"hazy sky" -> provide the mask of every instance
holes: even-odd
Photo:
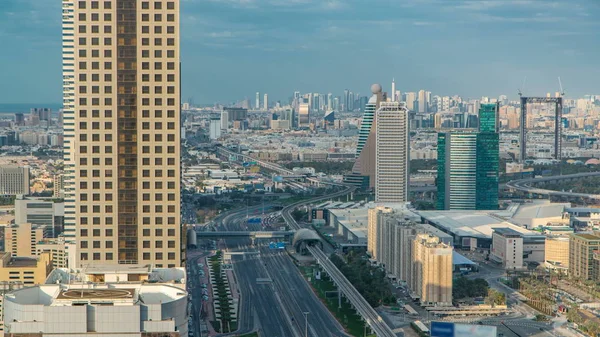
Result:
[[[600,0],[296,0],[182,0],[183,100],[192,97],[196,103],[226,102],[247,97],[253,100],[255,91],[269,92],[271,101],[288,98],[294,90],[341,94],[345,88],[367,94],[371,83],[380,82],[386,91],[390,89],[391,78],[395,76],[398,90],[415,91],[422,88],[441,95],[458,94],[469,97],[507,95],[514,97],[526,76],[525,94],[536,95],[558,90],[557,76],[561,76],[568,97],[600,92]],[[0,0],[0,103],[61,102],[61,55],[60,0]]]

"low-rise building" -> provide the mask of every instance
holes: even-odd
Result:
[[[545,235],[525,234],[510,228],[495,228],[492,237],[492,244],[490,252],[490,259],[502,265],[506,270],[522,270],[526,268],[528,263],[535,263],[540,264],[544,262],[545,250]]]
[[[41,241],[36,244],[36,255],[40,255],[44,253],[49,253],[54,267],[59,268],[75,268],[76,266],[75,260],[76,256],[75,254],[76,244],[72,242],[65,241],[64,238],[59,238],[55,239],[45,239]]]
[[[26,223],[30,223],[34,225],[45,226],[51,229],[51,237],[56,237],[63,232],[64,220],[64,202],[57,202],[49,200],[25,198],[21,196],[15,200],[15,223],[19,225]]]
[[[0,252],[0,281],[17,282],[27,285],[32,285],[44,283],[47,277],[51,272],[53,267],[50,255],[46,253],[34,258],[26,257],[12,257],[9,252]]]
[[[45,238],[51,236],[51,228],[46,226],[37,226],[30,223],[21,223],[23,224],[12,225],[6,228],[5,229],[5,245],[6,251],[12,254],[12,256],[25,257],[33,257],[37,255],[37,244]]]
[[[30,191],[30,170],[29,166],[0,165],[0,195],[29,195]]]
[[[86,336],[90,335],[123,336],[138,336],[142,337],[159,336],[170,337],[187,336],[189,315],[187,301],[187,291],[167,284],[115,283],[89,286],[88,284],[47,284],[16,290],[6,295],[4,301],[5,335],[10,337],[23,336]]]

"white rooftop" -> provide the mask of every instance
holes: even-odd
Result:
[[[15,303],[27,305],[62,306],[71,306],[75,304],[88,301],[93,302],[112,303],[116,305],[136,305],[139,300],[147,305],[154,304],[162,304],[177,300],[183,297],[187,296],[187,292],[174,286],[162,284],[121,283],[123,284],[105,284],[101,285],[83,284],[73,284],[69,285],[59,284],[48,284],[24,288],[14,291],[7,296],[7,299]]]
[[[435,224],[439,227],[458,236],[464,237],[487,238],[491,238],[494,228],[509,228],[525,235],[539,235],[539,233],[533,232],[504,220],[499,217],[493,216],[492,211],[417,211],[421,216],[430,222]]]
[[[560,217],[571,204],[569,203],[552,203],[545,201],[547,202],[539,202],[527,203],[519,205],[518,208],[512,218],[539,218]]]

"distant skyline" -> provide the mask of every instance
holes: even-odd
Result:
[[[294,91],[342,94],[346,88],[368,96],[371,83],[382,83],[385,92],[390,90],[392,76],[396,78],[397,91],[429,90],[438,95],[457,95],[471,97],[507,95],[514,100],[526,76],[525,95],[542,95],[559,90],[557,76],[561,77],[568,98],[600,93],[600,68],[596,62],[600,57],[600,1],[594,0],[370,0],[182,0],[182,102],[192,98],[196,104],[226,103],[247,97],[252,103],[255,92],[268,93],[271,102],[287,99]],[[0,5],[0,42],[4,52],[0,54],[0,103],[61,103],[61,4],[59,0],[1,0]]]

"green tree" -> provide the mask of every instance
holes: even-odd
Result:
[[[600,325],[594,321],[593,320],[589,320],[584,324],[584,328],[590,336],[595,337],[597,337],[600,332]]]
[[[568,308],[567,318],[569,321],[577,324],[581,324],[582,323],[582,319],[578,312],[579,310],[579,308],[577,304],[576,303],[572,303],[569,309]]]

